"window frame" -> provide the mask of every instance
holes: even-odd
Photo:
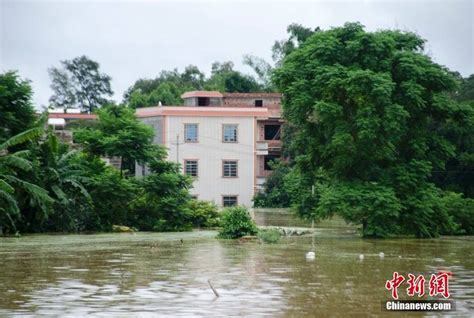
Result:
[[[265,141],[277,140],[281,140],[281,132],[282,126],[281,124],[271,123],[267,123],[269,124],[264,124],[263,131],[263,136]],[[273,139],[267,139],[266,132],[267,134],[266,127],[269,126],[278,126],[278,128],[275,135]],[[277,137],[279,138],[274,138]]]
[[[225,143],[238,143],[239,137],[239,124],[231,123],[224,123],[226,124],[222,124],[222,142]],[[235,126],[235,141],[226,141],[225,138],[225,127],[227,126]]]
[[[187,143],[198,143],[199,141],[199,124],[197,123],[184,123],[184,142]],[[187,126],[189,125],[195,125],[196,127],[196,140],[194,141],[188,141],[187,138]]]
[[[239,163],[237,159],[223,159],[222,162],[222,178],[238,178],[239,176],[239,169],[238,167]],[[236,175],[234,176],[226,176],[225,173],[225,163],[227,162],[235,162],[236,166],[235,167],[235,171]]]
[[[254,103],[254,107],[263,107],[263,99],[255,99]],[[256,105],[259,104],[261,105]]]
[[[230,194],[224,194],[226,195],[222,195],[222,205],[223,207],[227,207],[238,206],[238,200],[239,202],[238,197],[239,197],[238,195]],[[229,197],[234,198],[235,198],[235,204],[231,205],[225,205],[225,198],[231,198]]]
[[[199,159],[184,159],[183,169],[183,173],[186,177],[187,176],[194,178],[198,178],[199,176]],[[187,163],[189,162],[196,162],[196,176],[191,175],[187,174]]]

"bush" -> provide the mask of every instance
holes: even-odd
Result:
[[[230,207],[223,210],[221,221],[221,229],[218,235],[219,238],[232,239],[239,238],[248,235],[255,235],[258,230],[254,222],[251,218],[246,208],[237,206],[235,207]]]
[[[258,234],[257,235],[259,239],[266,243],[278,243],[281,237],[281,234],[279,230],[274,228],[270,228],[272,229],[259,230]]]
[[[217,207],[214,203],[208,201],[200,200],[189,200],[188,207],[191,212],[192,223],[194,227],[214,227],[219,226],[219,215]]]
[[[442,199],[441,199],[444,207],[447,211],[448,215],[450,216],[457,227],[456,232],[445,232],[442,234],[451,234],[474,235],[474,199],[466,199],[462,197],[462,194],[451,192],[446,192]]]

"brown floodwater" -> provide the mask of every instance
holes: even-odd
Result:
[[[196,231],[188,233],[155,233],[76,235],[34,235],[17,238],[0,238],[0,317],[20,316],[25,317],[50,316],[73,317],[92,316],[105,317],[204,316],[237,316],[322,317],[386,316],[390,314],[382,309],[382,302],[390,299],[390,292],[384,289],[385,283],[395,272],[428,274],[442,270],[454,272],[450,282],[451,299],[455,301],[456,311],[437,315],[468,317],[474,315],[474,238],[446,238],[426,240],[405,239],[389,240],[364,240],[357,237],[353,230],[341,228],[317,229],[315,240],[316,257],[314,261],[305,260],[305,253],[312,249],[312,237],[292,237],[275,244],[217,240],[213,231]],[[220,296],[216,298],[208,283],[209,279]],[[417,317],[434,313],[411,313]],[[380,252],[386,253],[384,259],[379,256]],[[359,259],[359,254],[364,254],[364,260]],[[401,313],[389,313],[395,317]]]

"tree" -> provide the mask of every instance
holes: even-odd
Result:
[[[461,79],[461,84],[457,93],[454,97],[459,101],[465,101],[474,102],[474,74],[471,74],[469,77]]]
[[[233,68],[234,66],[232,62],[228,61],[226,62],[214,62],[212,65],[211,77],[209,79],[206,83],[206,89],[212,90],[216,90],[224,92],[239,92],[243,93],[254,92],[261,92],[263,89],[252,76],[246,75],[234,70]]]
[[[121,158],[121,170],[128,169],[132,174],[134,171],[134,166],[136,161],[143,163],[149,158],[150,151],[159,146],[153,145],[153,138],[154,134],[153,129],[137,120],[133,109],[123,106],[109,105],[98,111],[99,119],[99,123],[96,127],[80,128],[74,132],[75,141],[83,146],[85,151],[98,156],[117,156]]]
[[[279,65],[283,58],[289,54],[303,43],[312,35],[317,32],[321,31],[319,27],[318,27],[313,30],[296,23],[292,23],[287,28],[287,33],[289,34],[289,38],[284,40],[279,41],[275,41],[272,50],[272,57],[275,62]]]
[[[450,99],[449,93],[456,89],[456,80],[446,68],[436,64],[422,52],[425,41],[413,33],[394,31],[366,32],[359,23],[348,23],[341,27],[314,33],[284,58],[281,67],[274,72],[275,83],[284,95],[283,109],[285,117],[290,124],[298,128],[294,138],[306,147],[299,147],[295,159],[302,183],[296,208],[301,215],[317,219],[339,214],[348,222],[361,224],[364,236],[382,237],[398,233],[414,234],[418,237],[430,237],[449,230],[454,223],[441,202],[442,191],[429,181],[434,169],[443,169],[446,162],[455,155],[455,146],[441,133],[441,127],[451,120],[463,126],[463,115],[457,103]]]
[[[273,91],[273,88],[271,80],[271,74],[274,68],[270,64],[263,59],[256,56],[249,55],[245,55],[243,59],[243,64],[248,66],[252,68],[257,75],[260,85],[262,85],[265,91]]]
[[[52,131],[48,129],[44,142],[40,143],[37,148],[39,178],[41,187],[48,191],[54,202],[52,211],[48,217],[48,224],[41,230],[69,232],[79,232],[87,229],[93,214],[92,198],[84,185],[89,182],[89,176],[87,171],[82,162],[74,159],[80,154],[77,150],[71,150],[69,145],[61,143]]]
[[[128,103],[129,107],[133,108],[155,106],[160,103],[165,106],[180,105],[183,103],[181,96],[185,91],[200,90],[204,89],[205,75],[196,66],[190,65],[185,68],[184,72],[180,73],[176,68],[172,71],[164,71],[160,72],[159,76],[154,79],[140,79],[136,81],[134,85],[127,90],[124,95],[124,103]]]
[[[474,163],[474,74],[467,78],[462,78],[459,74],[455,74],[461,82],[460,86],[453,95],[454,99],[459,101],[459,112],[463,115],[458,117],[463,121],[461,125],[456,121],[450,121],[441,127],[444,136],[452,143],[456,146],[456,156],[450,159],[445,165],[445,169],[434,171],[433,180],[440,188],[451,191],[460,192],[467,198],[474,198]]]
[[[99,64],[85,56],[81,56],[73,59],[61,61],[62,68],[57,68],[53,67],[48,70],[52,81],[51,87],[54,93],[49,100],[52,107],[69,108],[80,107],[83,111],[92,112],[107,102],[106,97],[113,94],[110,83],[111,77],[99,71]]]
[[[24,172],[30,173],[34,168],[33,163],[28,159],[29,151],[25,150],[10,152],[9,148],[33,141],[40,136],[43,128],[32,128],[10,138],[6,141],[0,144],[0,233],[4,232],[17,232],[17,224],[22,220],[22,206],[36,207],[40,209],[43,215],[47,216],[54,201],[48,194],[48,192],[44,189],[26,179]]]
[[[0,143],[32,127],[35,120],[34,109],[31,102],[32,90],[28,81],[20,79],[16,72],[7,72],[0,75]]]

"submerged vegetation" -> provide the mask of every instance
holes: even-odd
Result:
[[[239,238],[245,236],[252,236],[257,234],[258,230],[256,225],[249,214],[248,210],[246,208],[239,206],[229,207],[224,209],[222,213],[221,222],[221,227],[219,231],[218,238],[231,239]]]

